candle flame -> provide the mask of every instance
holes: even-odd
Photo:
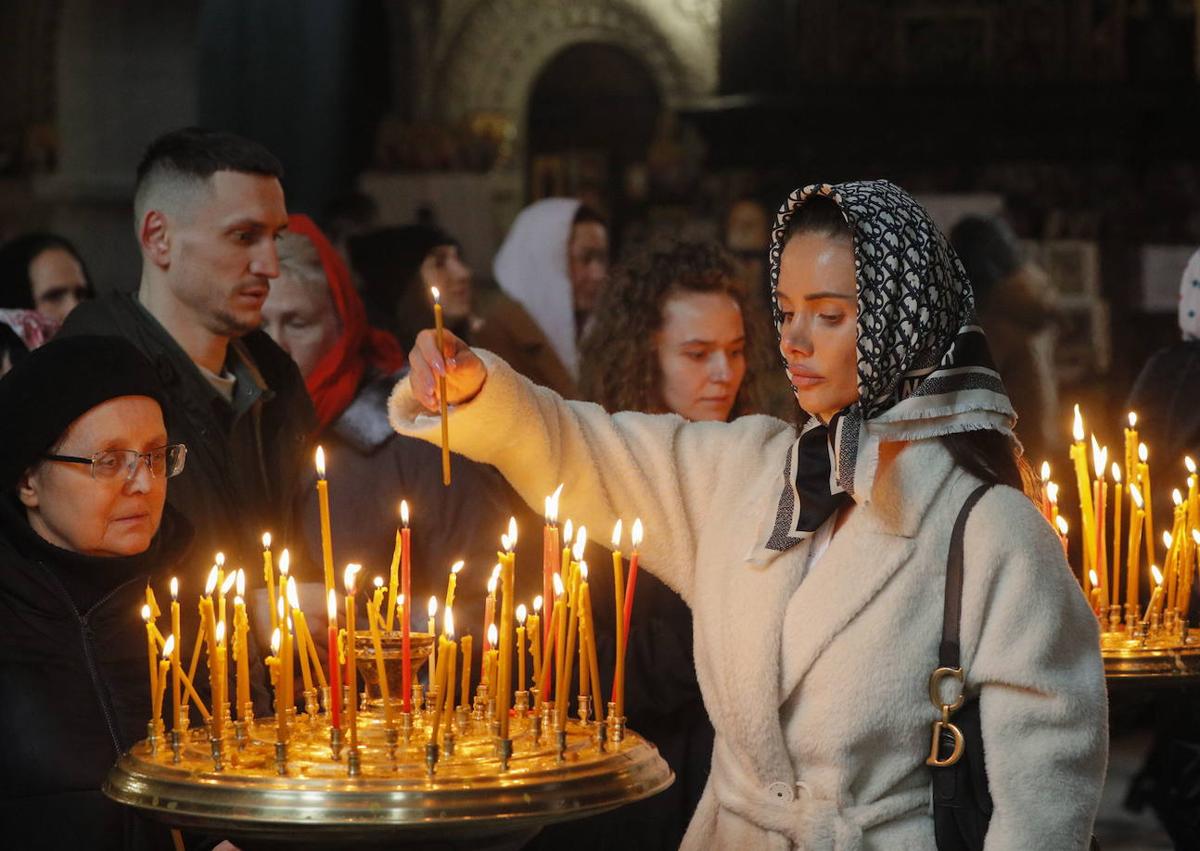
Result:
[[[326,474],[325,454],[322,446],[317,446],[315,454],[315,464],[318,477],[324,481]]]
[[[348,563],[344,571],[344,584],[347,595],[353,595],[355,592],[357,573],[362,569],[362,564],[352,563]]]
[[[544,602],[542,595],[538,595],[534,598],[533,605],[533,610],[535,614],[539,614],[543,608]]]
[[[151,609],[148,604],[144,604],[141,609],[141,615],[143,620],[148,624],[151,619]]]
[[[1194,542],[1198,545],[1200,545],[1200,529],[1193,528],[1191,534]]]
[[[488,640],[490,646],[495,647],[498,645],[498,630],[496,624],[492,623],[488,629]]]
[[[452,612],[452,607],[446,607],[444,614],[443,634],[448,638],[452,639],[455,633],[454,626],[454,620]]]
[[[284,548],[279,558],[279,570],[283,577],[288,576],[290,569],[290,552],[288,548]]]
[[[273,654],[278,655],[281,644],[281,631],[278,627],[274,629],[270,643]]]
[[[1148,460],[1148,450],[1146,445],[1144,442],[1138,444],[1138,458],[1141,463],[1146,463]]]
[[[519,625],[523,627],[527,618],[527,608],[523,603],[517,606],[515,614]]]
[[[1091,435],[1092,451],[1092,456],[1094,472],[1097,479],[1102,479],[1105,471],[1107,456],[1107,448],[1101,448],[1094,434]]]
[[[400,507],[400,515],[403,526],[407,528],[409,524],[409,517],[410,517],[408,504],[406,500],[401,500]]]
[[[556,597],[560,597],[564,594],[565,590],[561,576],[557,571],[553,575],[553,579],[554,593]]]
[[[457,574],[463,569],[465,565],[465,561],[461,560],[457,561],[451,566],[450,571],[453,574]]]
[[[493,574],[489,579],[486,586],[489,595],[494,595],[497,587],[499,578],[497,575]]]
[[[1079,405],[1075,403],[1074,408],[1073,437],[1076,443],[1082,443],[1084,436],[1084,432],[1083,421]]]
[[[206,584],[205,596],[211,596],[216,588],[218,578],[219,568],[214,565],[210,571]]]
[[[433,300],[435,304],[440,304],[440,292],[439,288],[435,286],[431,286],[430,290]]]
[[[173,633],[168,635],[163,647],[162,656],[164,659],[168,659],[173,655],[175,644],[175,637]]]
[[[382,589],[384,585],[384,580],[382,576],[377,575],[373,581],[374,587],[377,589]]]
[[[405,595],[401,593],[402,594],[398,594],[396,604],[398,612],[402,612],[405,602]]]
[[[622,519],[618,519],[613,527],[612,540],[613,550],[616,551],[620,549],[623,529]]]
[[[572,554],[575,561],[580,561],[586,548],[587,538],[587,531],[586,526],[581,525],[576,536],[575,543],[572,550]]]
[[[171,578],[170,583],[170,593],[173,600],[177,600],[178,596],[179,582],[176,576]]]
[[[557,522],[561,495],[563,490],[564,484],[560,484],[553,494],[545,498],[545,518],[548,525],[555,525]]]
[[[1169,531],[1164,531],[1162,534],[1162,540],[1164,545],[1168,550],[1171,548],[1173,541],[1173,537]]]
[[[217,644],[223,644],[225,640],[226,628],[226,624],[224,620],[222,620],[217,623],[215,633],[215,639]]]
[[[1122,476],[1120,467],[1117,462],[1113,461],[1111,465],[1111,474],[1114,481],[1119,484],[1122,482]]]
[[[436,596],[430,596],[427,607],[428,616],[431,620],[436,617],[438,609],[438,601]]]
[[[1099,579],[1095,570],[1090,568],[1089,573],[1089,578],[1092,586],[1095,587],[1099,585]]]
[[[244,598],[238,594],[234,599],[235,606],[244,606]],[[236,622],[235,627],[236,629]]]
[[[512,545],[511,541],[509,537],[505,532],[500,536],[501,546],[503,551],[508,552],[512,552]]]
[[[214,560],[216,564],[219,568],[223,568],[225,563],[225,556],[223,552],[219,551],[215,554]]]
[[[338,610],[335,590],[330,588],[327,593],[327,613],[329,624],[336,629],[337,619],[337,610]]]
[[[284,593],[280,597],[276,598],[275,604],[278,617],[282,619],[286,613],[285,599],[286,595],[286,586],[282,589]]]
[[[1178,507],[1183,504],[1183,497],[1181,492],[1178,488],[1172,489],[1172,498],[1175,506]]]
[[[568,518],[565,523],[563,531],[562,541],[564,546],[569,546],[572,542],[574,531],[573,521],[569,518]]]
[[[1050,463],[1045,460],[1041,463],[1040,472],[1041,481],[1045,482],[1049,480],[1051,473]]]
[[[1185,466],[1189,473],[1193,475],[1197,473],[1197,466],[1195,461],[1189,456],[1185,456],[1184,460]]]
[[[292,609],[300,609],[300,604],[298,594],[298,588],[294,577],[289,577],[286,590],[288,602]]]
[[[642,542],[643,538],[643,527],[641,519],[637,518],[634,523],[631,536],[631,542],[634,550],[636,551]]]
[[[1048,501],[1053,505],[1057,505],[1060,486],[1052,481],[1047,483],[1046,488]]]
[[[221,589],[221,594],[223,597],[227,595],[235,583],[237,578],[236,572],[232,572],[226,577]]]
[[[1056,524],[1060,533],[1063,537],[1067,536],[1069,529],[1067,520],[1060,514],[1056,519]]]
[[[1138,420],[1137,414],[1131,410],[1127,416],[1130,430],[1131,429],[1135,428]]]
[[[265,550],[269,550],[271,546],[272,537],[270,532],[264,532],[262,536],[262,545]]]
[[[501,576],[502,569],[501,565],[498,563],[493,566],[491,577],[497,579]]]
[[[1139,510],[1144,508],[1144,500],[1138,485],[1131,482],[1129,489],[1131,497]]]
[[[580,561],[579,565],[580,567],[580,575],[582,580],[586,582],[588,577],[588,566],[586,561]]]
[[[1150,568],[1151,573],[1156,584],[1161,587],[1163,583],[1163,575],[1157,565],[1152,564]]]
[[[236,574],[236,593],[238,597],[245,597],[245,574],[243,569],[239,568]]]
[[[507,533],[511,548],[515,548],[518,540],[518,528],[516,520],[514,516],[510,516]]]

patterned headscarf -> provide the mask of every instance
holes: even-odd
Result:
[[[910,195],[889,182],[880,180],[807,186],[793,192],[779,209],[770,250],[770,281],[776,329],[781,333],[782,316],[775,299],[788,225],[795,211],[815,194],[836,203],[852,232],[857,282],[857,364],[859,400],[833,416],[827,426],[811,416],[788,456],[776,522],[765,548],[782,551],[809,537],[848,497],[863,505],[869,501],[882,442],[926,439],[959,432],[988,429],[1013,437],[1015,414],[976,319],[973,293],[961,263],[925,210]]]
[[[1180,298],[1178,310],[1178,322],[1183,340],[1191,341],[1200,339],[1200,249],[1190,257],[1182,276],[1180,286]]]

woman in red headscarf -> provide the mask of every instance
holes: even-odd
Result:
[[[413,595],[418,601],[442,592],[450,565],[461,558],[468,563],[457,593],[460,611],[477,596],[480,610],[498,539],[511,514],[532,515],[494,468],[454,456],[452,488],[442,486],[440,448],[395,433],[387,420],[386,397],[405,370],[403,350],[391,334],[368,325],[365,310],[346,265],[328,240],[307,216],[293,214],[279,244],[280,273],[263,308],[264,330],[296,360],[316,409],[320,430],[317,438],[326,452],[334,546],[338,563],[361,562],[374,574],[383,574],[391,560],[400,499],[410,502],[413,537]],[[309,552],[320,552],[318,509],[314,487],[302,511]],[[411,609],[423,617],[424,605]],[[528,520],[524,527],[532,529],[537,520]]]

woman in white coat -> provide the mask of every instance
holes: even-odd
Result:
[[[928,696],[929,675],[937,665],[950,530],[968,494],[983,481],[993,482],[966,524],[961,647],[967,694],[979,696],[988,780],[994,806],[985,846],[989,851],[1086,848],[1099,799],[1107,756],[1106,699],[1096,623],[1064,561],[1058,540],[1022,490],[1012,410],[975,319],[972,294],[961,265],[923,209],[897,186],[876,180],[794,191],[781,209],[771,248],[773,298],[782,354],[806,422],[800,429],[769,417],[745,417],[730,423],[689,423],[678,417],[604,413],[598,406],[567,401],[520,378],[500,360],[448,338],[441,353],[424,331],[413,353],[410,381],[399,384],[390,402],[393,425],[402,432],[437,440],[435,371],[446,374],[455,450],[497,466],[532,505],[565,480],[571,514],[595,529],[638,515],[647,522],[642,560],[693,607],[698,681],[717,734],[711,778],[683,843],[683,848],[934,849],[927,766],[931,724],[938,716]]]

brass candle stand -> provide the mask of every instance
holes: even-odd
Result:
[[[220,737],[211,737],[210,726],[165,732],[150,725],[147,738],[121,757],[102,789],[112,799],[177,828],[190,828],[233,839],[292,845],[305,842],[472,840],[527,835],[545,824],[594,814],[656,794],[674,781],[671,771],[654,746],[626,728],[620,718],[591,719],[584,703],[581,722],[569,720],[563,730],[528,708],[528,698],[517,700],[510,716],[510,738],[500,739],[495,697],[482,687],[471,712],[464,703],[451,712],[415,683],[413,711],[406,714],[397,696],[385,708],[369,650],[358,645],[356,656],[368,688],[357,717],[357,748],[350,747],[349,730],[331,728],[328,704],[314,708],[305,694],[305,713],[288,712],[286,742],[278,740],[278,721],[273,715],[224,725]],[[434,636],[412,634],[411,652],[413,675],[428,656]],[[399,652],[385,653],[385,669],[397,695],[401,681]],[[347,688],[343,699],[359,701],[360,695]],[[440,713],[436,739],[433,735],[435,713]]]
[[[1145,613],[1125,614],[1121,605],[1101,608],[1097,613],[1101,629],[1101,650],[1107,679],[1111,682],[1153,682],[1161,684],[1189,681],[1200,681],[1200,629],[1189,628],[1180,612],[1166,609],[1161,613],[1153,612],[1144,620]]]

